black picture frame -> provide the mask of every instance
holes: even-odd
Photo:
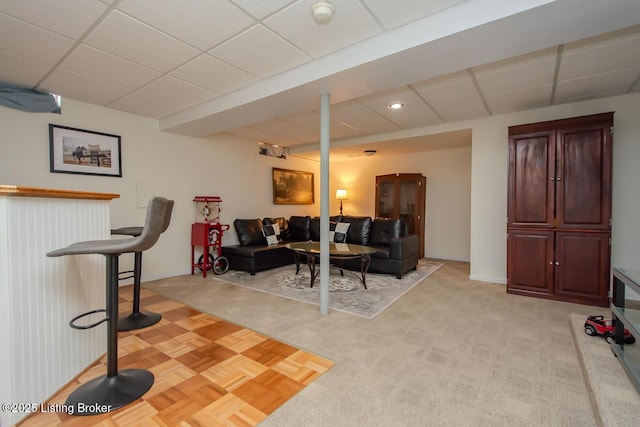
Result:
[[[50,173],[61,173],[91,175],[122,177],[121,140],[120,135],[115,135],[53,124],[49,124],[50,156]]]

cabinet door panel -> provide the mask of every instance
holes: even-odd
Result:
[[[511,136],[509,141],[508,226],[524,226],[553,227],[554,211],[555,132],[554,130]]]
[[[566,301],[604,306],[608,306],[609,276],[609,233],[556,232],[556,260],[558,264],[556,268],[556,288],[559,296]]]
[[[609,125],[599,125],[578,129],[559,130],[558,135],[558,150],[557,154],[559,167],[557,174],[559,179],[556,183],[557,210],[556,215],[558,228],[570,228],[609,229],[609,221],[611,208],[610,191],[611,158],[610,153],[610,129]]]
[[[554,295],[553,272],[554,235],[553,231],[531,230],[509,230],[507,244],[508,255],[507,276],[507,291],[514,293],[532,293],[540,295]]]

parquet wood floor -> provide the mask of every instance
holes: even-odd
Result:
[[[140,399],[124,407],[106,414],[91,416],[74,416],[61,412],[36,412],[17,425],[21,427],[47,426],[255,426],[289,399],[333,366],[333,362],[242,327],[203,313],[177,302],[143,289],[141,295],[141,310],[162,313],[161,322],[147,328],[118,334],[118,369],[143,368],[153,372],[155,379],[152,388]],[[81,384],[107,372],[105,355],[45,403],[45,408],[54,408],[63,404],[69,394]],[[132,285],[120,289],[120,313],[131,313]]]

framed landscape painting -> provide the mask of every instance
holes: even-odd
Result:
[[[121,160],[121,136],[50,124],[49,128],[50,150],[50,173],[62,173],[109,176],[122,177]]]
[[[286,169],[273,168],[272,172],[273,188],[273,204],[314,204],[314,174],[310,172],[299,171]]]

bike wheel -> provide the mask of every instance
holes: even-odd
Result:
[[[214,258],[212,254],[208,254],[208,261],[204,267],[203,261],[204,259],[204,255],[201,255],[198,260],[197,267],[200,271],[204,271],[205,270],[210,271],[212,268],[214,264]]]
[[[213,271],[216,275],[220,275],[225,273],[227,272],[229,268],[229,263],[228,261],[225,257],[221,256],[217,258],[216,258],[214,262],[213,263]]]

